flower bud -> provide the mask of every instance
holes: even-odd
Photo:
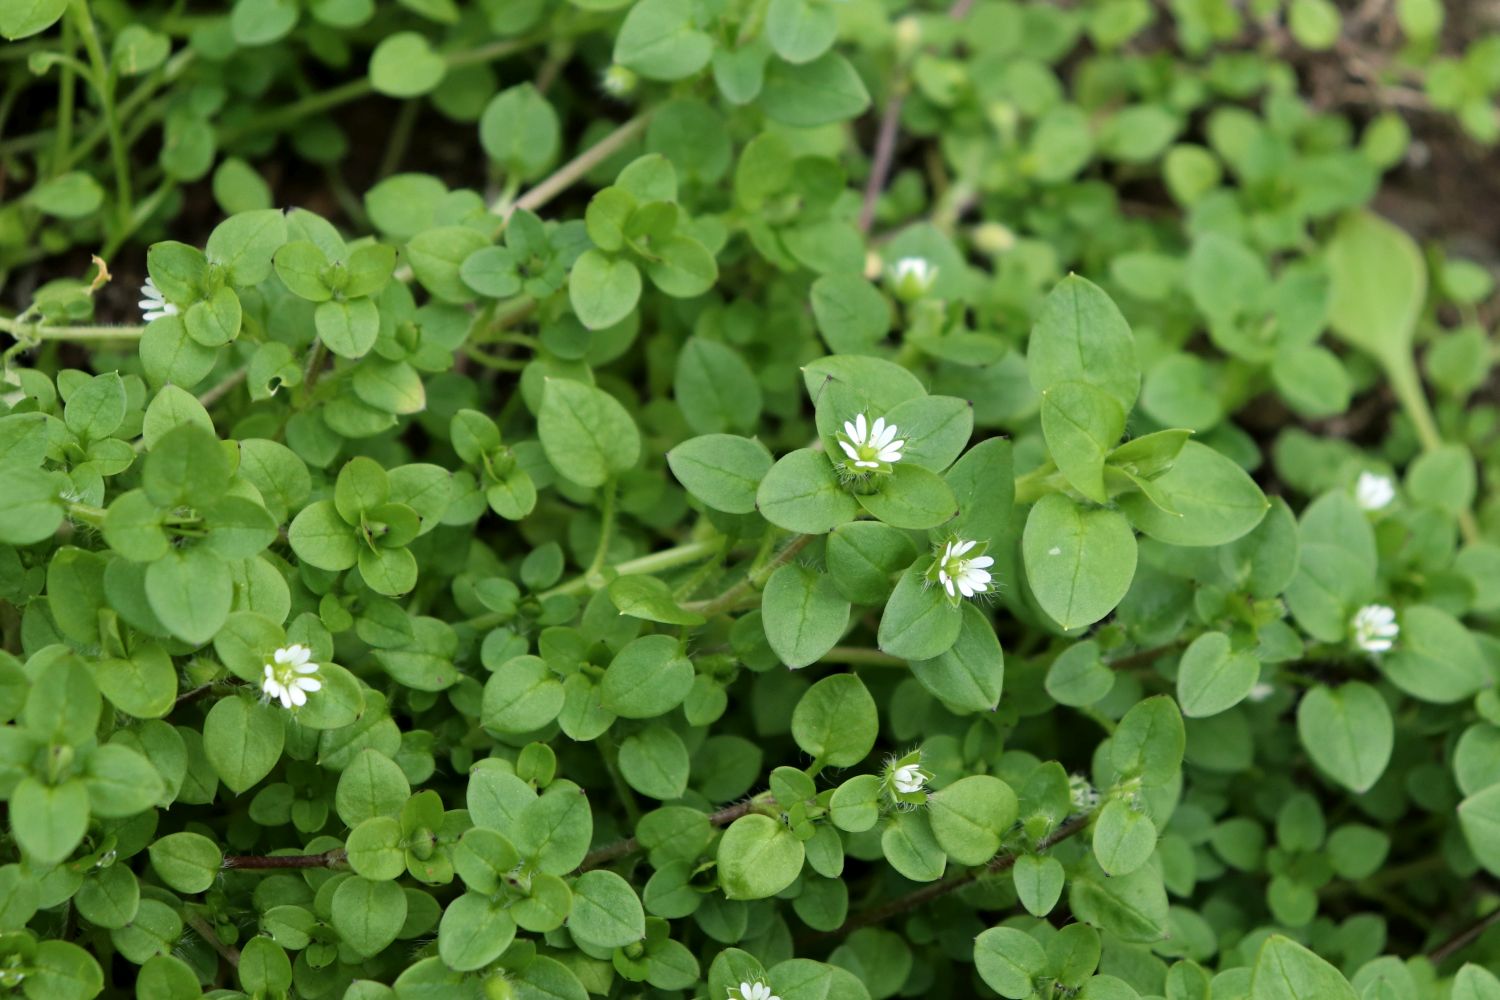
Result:
[[[901,302],[912,303],[926,296],[932,290],[937,278],[938,268],[922,257],[903,257],[891,266],[888,272],[888,282],[892,292]]]

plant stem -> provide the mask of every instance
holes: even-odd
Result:
[[[633,789],[625,779],[619,768],[619,747],[611,734],[606,732],[598,736],[599,755],[612,783],[616,799],[624,809],[628,820],[633,827],[639,824],[642,813]]]
[[[1444,447],[1444,442],[1422,385],[1410,356],[1403,353],[1399,358],[1382,359],[1394,394],[1413,425],[1425,452],[1432,452]],[[1471,544],[1480,540],[1477,523],[1471,510],[1459,511],[1458,519],[1460,530],[1466,542]]]
[[[643,131],[649,119],[649,113],[642,113],[622,124],[594,145],[580,154],[523,194],[512,205],[506,206],[501,198],[491,210],[506,219],[517,209],[535,211],[569,188],[595,167],[627,145]]]
[[[55,177],[63,172],[63,167],[72,139],[76,74],[71,66],[65,64],[61,70],[57,115],[57,125],[54,137],[53,154],[50,165],[50,174]],[[62,24],[62,52],[70,57],[74,50],[75,40],[72,19],[64,18]]]
[[[587,871],[638,851],[641,846],[635,836],[615,842],[590,852],[581,864],[579,871]],[[761,793],[732,806],[726,807],[710,814],[708,818],[711,826],[724,826],[749,813],[769,799],[769,793]]]
[[[969,885],[981,877],[1005,872],[1012,868],[1021,855],[1007,853],[999,855],[984,865],[928,885],[849,918],[843,925],[835,930],[819,934],[815,939],[841,937],[861,928],[877,924]],[[1041,840],[1035,847],[1037,852],[1045,851],[1087,828],[1094,816],[1092,812],[1074,818]]]
[[[835,646],[822,656],[819,662],[874,666],[907,666],[908,661],[877,650],[850,646]]]
[[[618,484],[614,478],[610,478],[604,486],[600,533],[594,557],[584,575],[588,577],[599,577],[605,567],[614,526],[616,498],[618,490]]]
[[[613,569],[616,576],[648,574],[684,566],[716,554],[723,540],[715,539],[688,543],[617,564]],[[540,594],[540,599],[586,592],[596,589],[597,580],[585,573]],[[462,624],[474,629],[482,631],[500,624],[502,617],[496,613],[487,613],[470,619]]]
[[[185,923],[190,927],[233,967],[237,969],[240,959],[240,952],[220,939],[213,927],[190,907],[186,906],[179,911]]]
[[[741,600],[753,592],[759,591],[774,572],[793,558],[812,540],[813,535],[803,534],[795,537],[772,559],[746,576],[743,580],[714,598],[684,606],[708,616],[733,608]]]
[[[308,855],[287,854],[283,855],[262,855],[240,856],[228,855],[224,857],[223,865],[224,869],[249,870],[260,870],[322,868],[336,867],[347,863],[347,851],[343,849],[334,849],[320,854]]]
[[[0,317],[0,330],[13,336],[18,340],[46,341],[52,340],[138,340],[144,332],[145,326],[33,326],[17,320]]]
[[[115,209],[122,225],[130,218],[132,201],[128,155],[114,99],[115,83],[109,63],[105,56],[86,0],[72,0],[71,7],[83,43],[93,69],[93,82],[110,142],[116,182],[118,204]]]

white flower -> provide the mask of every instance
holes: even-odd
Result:
[[[892,780],[895,789],[902,794],[914,794],[923,791],[928,776],[921,769],[919,763],[914,762],[897,768],[893,773]]]
[[[1251,702],[1262,702],[1274,695],[1275,689],[1273,685],[1265,682],[1258,682],[1252,686],[1247,696]]]
[[[1364,511],[1371,512],[1382,510],[1391,503],[1396,495],[1395,487],[1391,478],[1377,473],[1363,472],[1359,475],[1355,488],[1355,497],[1358,504]]]
[[[285,709],[307,704],[307,692],[315,692],[321,689],[321,682],[313,676],[319,669],[319,664],[310,662],[311,651],[300,643],[276,650],[273,656],[274,662],[265,664],[262,690],[269,700],[279,700]]]
[[[904,302],[915,302],[933,289],[939,269],[924,258],[916,257],[906,257],[898,260],[890,269],[890,283],[896,296]]]
[[[838,439],[840,446],[857,470],[877,470],[902,458],[901,448],[906,444],[905,439],[897,439],[898,428],[893,424],[887,424],[883,417],[876,418],[873,425],[867,425],[865,414],[859,413],[853,422],[844,421],[845,436]]]
[[[638,82],[638,75],[628,68],[617,64],[613,64],[602,74],[600,84],[605,93],[616,98],[624,98],[632,94],[636,89]]]
[[[994,563],[993,558],[986,555],[964,558],[978,543],[971,540],[953,539],[947,543],[937,565],[937,579],[950,597],[956,599],[959,594],[966,598],[987,592],[990,588],[992,577],[989,569]]]
[[[738,999],[735,995],[736,991],[733,987],[728,990],[729,1000],[780,1000],[764,982],[757,981],[753,983],[747,981],[741,983],[738,988]]]
[[[154,284],[153,280],[148,276],[141,290],[142,298],[138,303],[144,318],[148,323],[157,319],[178,314],[178,307],[173,303],[166,301],[162,293]]]
[[[1099,804],[1100,796],[1089,781],[1081,775],[1075,774],[1069,776],[1069,787],[1070,803],[1075,812],[1084,813],[1092,811]]]
[[[1400,630],[1394,610],[1386,605],[1368,605],[1358,609],[1351,622],[1351,628],[1355,645],[1369,653],[1380,653],[1388,651],[1392,648]]]

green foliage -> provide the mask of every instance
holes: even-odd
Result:
[[[1406,224],[1414,167],[1443,168],[1455,127],[1480,145],[1499,140],[1500,41],[1467,12],[1429,0],[960,2],[947,9],[897,0],[237,0],[225,5],[2,0],[0,200],[0,802],[0,994],[52,998],[868,1000],[913,996],[1077,1000],[1492,1000],[1500,995],[1500,896],[1500,520],[1491,266],[1454,255],[1484,237]]]

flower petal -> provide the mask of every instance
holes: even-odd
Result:
[[[861,413],[856,416],[856,425],[857,435],[854,441],[858,444],[862,444],[866,442],[867,438],[867,425],[865,415]]]
[[[859,456],[859,451],[847,441],[840,439],[838,442],[841,448],[850,459],[858,460]]]
[[[306,677],[299,677],[294,680],[294,685],[301,690],[311,692],[320,691],[322,686],[320,681],[314,678]]]

